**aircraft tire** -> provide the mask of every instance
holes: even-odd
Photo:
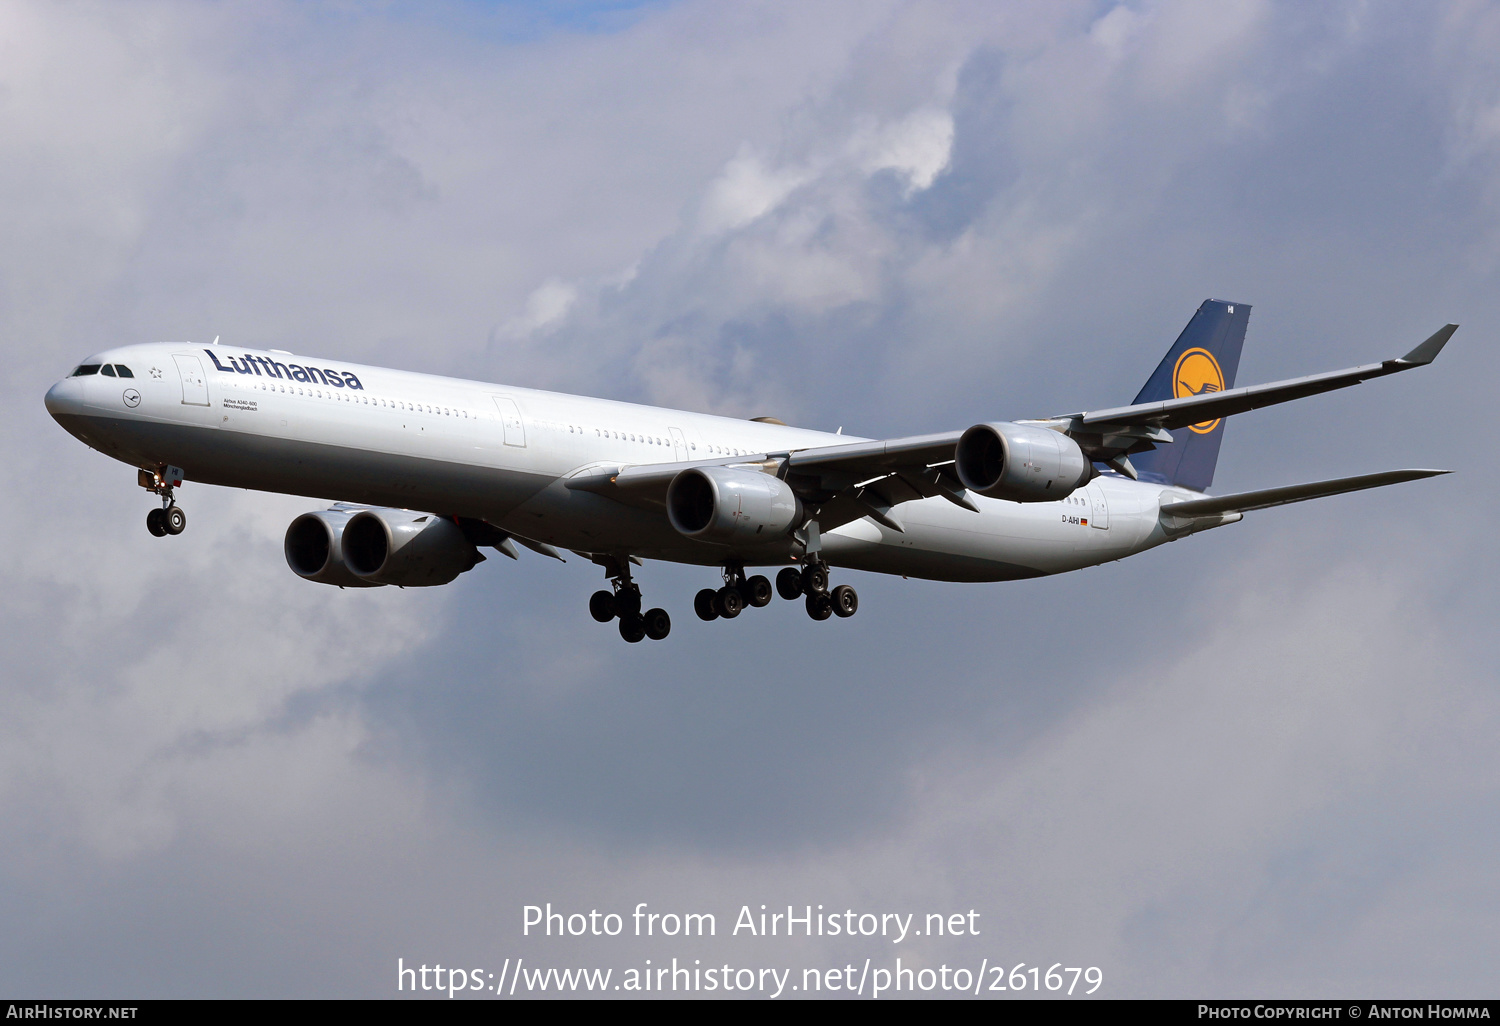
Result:
[[[747,604],[756,608],[762,608],[770,604],[774,597],[773,587],[769,579],[762,575],[757,575],[748,579],[743,586],[744,597]]]
[[[744,601],[737,588],[726,586],[718,591],[716,595],[715,607],[720,616],[730,620],[737,617],[744,607]]]
[[[834,613],[841,618],[853,617],[858,608],[858,598],[855,589],[847,585],[839,585],[833,589],[831,594],[832,608]]]
[[[609,622],[615,618],[617,614],[615,598],[611,592],[602,589],[593,593],[589,601],[589,610],[592,617],[597,621],[603,623]]]
[[[181,507],[174,504],[164,509],[162,522],[168,535],[180,535],[185,530],[187,519],[185,513]]]
[[[647,636],[643,620],[638,614],[631,616],[621,616],[619,626],[619,631],[622,638],[627,642],[632,644],[640,642]]]
[[[779,572],[776,578],[776,589],[783,599],[790,601],[802,597],[802,579],[801,572],[795,567],[786,567]]]
[[[640,592],[634,585],[620,589],[614,596],[616,614],[622,618],[639,616],[642,603]]]
[[[647,637],[654,641],[664,640],[668,635],[671,628],[671,623],[669,615],[664,609],[654,608],[647,611],[644,615],[644,630]]]
[[[821,595],[827,593],[829,580],[827,568],[820,564],[814,563],[803,568],[801,575],[803,593],[810,596]]]
[[[162,508],[158,507],[150,510],[147,515],[146,522],[148,530],[153,536],[160,537],[164,536],[168,533],[165,521],[165,512]]]
[[[705,588],[699,591],[694,597],[694,609],[699,618],[705,621],[710,621],[717,619],[719,615],[716,604],[717,593],[712,589]]]
[[[832,599],[827,595],[816,594],[806,596],[806,609],[809,616],[816,621],[823,621],[833,615],[834,607]]]

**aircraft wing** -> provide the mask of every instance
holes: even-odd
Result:
[[[1430,364],[1457,330],[1458,324],[1448,324],[1403,356],[1378,363],[1264,384],[1145,404],[1079,413],[1056,419],[1075,421],[1086,427],[1097,429],[1105,425],[1150,426],[1170,430],[1357,384],[1367,380]]]
[[[1166,516],[1185,518],[1205,517],[1244,512],[1446,474],[1451,471],[1423,469],[1404,469],[1346,478],[1266,489],[1228,495],[1165,503],[1159,509]]]
[[[595,492],[623,502],[664,510],[667,488],[678,473],[694,467],[735,466],[768,472],[784,479],[804,500],[819,505],[819,524],[824,531],[867,516],[899,532],[904,528],[890,510],[899,503],[926,497],[942,496],[969,510],[977,511],[951,467],[962,430],[944,433],[848,443],[840,445],[710,460],[595,469],[566,480],[566,488]]]
[[[780,476],[804,501],[817,506],[823,531],[867,516],[896,531],[904,530],[892,508],[910,500],[940,496],[968,510],[977,510],[953,468],[956,446],[964,431],[955,431],[718,459],[623,467],[594,467],[565,481],[568,488],[595,492],[629,504],[664,510],[667,488],[678,473],[697,466],[745,466]],[[1172,441],[1171,430],[1344,387],[1431,363],[1458,328],[1449,323],[1404,356],[1369,365],[1201,395],[1021,422],[1072,436],[1088,459],[1104,463],[1134,478],[1136,473],[1125,457]],[[1392,479],[1338,489],[1347,490],[1396,482]]]

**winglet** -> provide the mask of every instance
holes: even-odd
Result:
[[[1426,340],[1397,361],[1402,364],[1411,365],[1426,365],[1431,363],[1437,356],[1452,336],[1459,326],[1451,323],[1441,328]]]

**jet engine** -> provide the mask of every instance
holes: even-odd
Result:
[[[673,478],[667,493],[667,512],[672,526],[683,535],[698,540],[723,544],[769,542],[797,527],[803,520],[802,504],[785,482],[773,476],[756,471],[722,467],[701,467],[682,471]]]
[[[378,508],[356,512],[344,528],[342,546],[345,563],[355,576],[369,584],[385,584],[409,587],[447,584],[484,559],[459,526],[449,519],[406,510]]]
[[[984,496],[1020,502],[1056,501],[1065,497],[1091,480],[1095,473],[1092,463],[1070,437],[1048,429],[1012,423],[988,423],[973,426],[963,433],[955,449],[955,470],[965,487]]]
[[[345,528],[355,511],[331,509],[301,515],[292,522],[287,531],[284,542],[285,557],[291,569],[306,580],[345,587],[377,587],[378,583],[364,580],[351,572],[343,559],[342,540]]]

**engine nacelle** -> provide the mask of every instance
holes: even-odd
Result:
[[[378,587],[378,583],[365,580],[353,574],[345,563],[342,552],[342,539],[345,527],[356,512],[334,509],[302,514],[292,522],[287,531],[284,542],[284,552],[288,564],[293,571],[306,580],[345,587]]]
[[[667,493],[667,511],[672,526],[683,535],[698,540],[723,544],[770,542],[796,528],[803,520],[802,505],[785,481],[758,471],[721,467],[701,467],[682,471],[673,478]]]
[[[984,496],[1020,502],[1059,501],[1094,477],[1093,464],[1070,437],[1048,429],[1012,423],[988,423],[973,426],[962,434],[955,451],[955,470],[965,487]]]
[[[342,544],[345,563],[354,575],[368,583],[414,587],[446,584],[484,559],[456,524],[446,518],[404,510],[382,508],[362,511],[352,516],[344,530]]]

